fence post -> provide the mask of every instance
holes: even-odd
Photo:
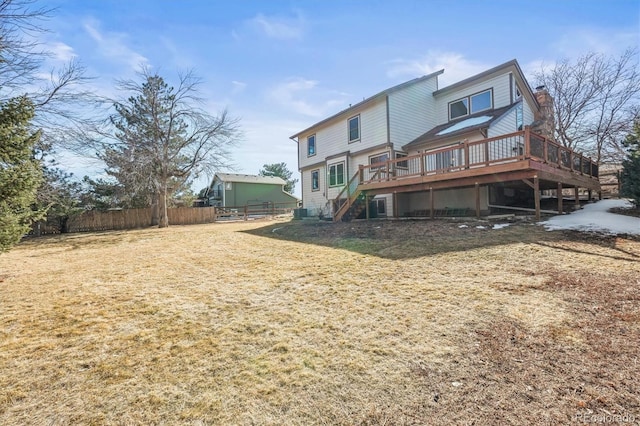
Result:
[[[247,221],[248,219],[248,205],[245,205],[244,208],[244,220]]]

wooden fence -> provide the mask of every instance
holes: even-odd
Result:
[[[264,203],[266,204],[231,207],[185,207],[168,209],[169,225],[185,225],[211,223],[221,220],[247,220],[251,217],[260,217],[286,214],[290,214],[296,206],[292,204],[284,204]],[[128,209],[104,211],[87,211],[68,219],[66,225],[67,233],[134,229],[152,226],[152,208],[146,208],[142,209]],[[60,234],[62,227],[60,222],[55,220],[35,222],[29,235],[35,235]]]

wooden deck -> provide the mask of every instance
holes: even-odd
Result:
[[[536,196],[536,210],[539,217],[539,191],[545,189],[580,188],[599,192],[598,166],[593,160],[532,132],[527,128],[523,131],[475,142],[461,144],[375,164],[362,166],[336,199],[334,220],[340,220],[362,194],[371,195],[390,193],[427,191],[468,187],[476,187],[499,183],[525,184],[533,189]]]

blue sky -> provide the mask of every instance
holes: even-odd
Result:
[[[192,69],[204,80],[202,91],[208,109],[214,113],[226,107],[232,115],[240,118],[245,137],[234,151],[235,173],[256,174],[264,163],[286,162],[291,170],[297,171],[297,146],[288,137],[323,118],[395,84],[444,68],[446,72],[439,78],[441,87],[515,58],[528,74],[561,58],[574,58],[590,50],[615,55],[640,42],[640,0],[580,1],[501,1],[376,1],[320,1],[92,0],[59,0],[38,3],[57,10],[44,25],[52,31],[43,36],[43,43],[54,53],[51,66],[75,56],[95,79],[89,85],[94,92],[114,96],[115,79],[132,78],[141,65],[148,66],[171,83],[180,71]],[[63,163],[78,175],[101,173],[98,164],[86,165],[69,156]],[[202,178],[194,186],[196,191],[207,184]]]

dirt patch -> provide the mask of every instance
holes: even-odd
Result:
[[[609,211],[613,213],[640,218],[640,207],[632,207],[630,208],[614,208]]]

